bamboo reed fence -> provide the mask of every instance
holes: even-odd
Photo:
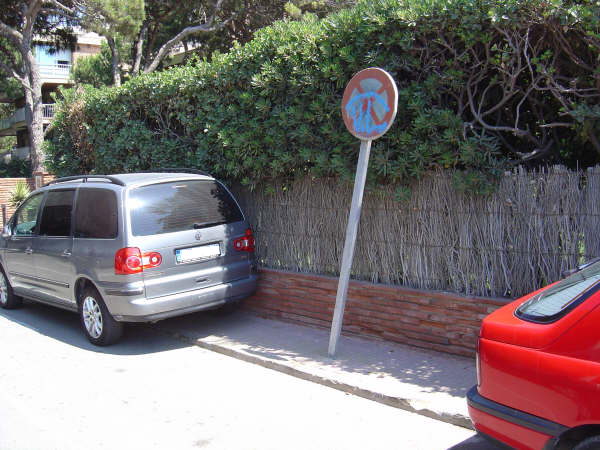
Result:
[[[560,278],[563,271],[600,254],[600,166],[583,171],[572,171],[560,165],[532,172],[520,168],[504,175],[496,192],[488,197],[460,193],[453,188],[450,172],[431,173],[413,185],[410,200],[396,202],[393,189],[366,193],[352,273],[352,278],[426,289],[447,290],[472,295],[517,297]],[[338,274],[353,187],[331,179],[306,179],[276,186],[272,193],[234,188],[256,233],[258,262],[265,267],[334,275]]]

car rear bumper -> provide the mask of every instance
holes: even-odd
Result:
[[[204,310],[216,308],[230,301],[235,301],[251,295],[256,291],[257,275],[252,275],[246,278],[205,288],[149,299],[145,297],[109,296],[107,305],[115,320],[125,322],[151,322]]]
[[[506,406],[488,399],[480,395],[476,386],[469,390],[467,397],[470,417],[477,431],[511,447],[522,449],[552,449],[560,435],[569,429],[562,425]]]

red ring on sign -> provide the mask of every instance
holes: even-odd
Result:
[[[372,140],[381,137],[391,126],[395,118],[397,110],[398,94],[396,85],[390,74],[382,69],[376,68],[368,68],[357,73],[350,81],[346,87],[342,101],[342,116],[347,129],[356,137],[362,140]]]

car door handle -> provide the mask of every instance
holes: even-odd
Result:
[[[66,257],[70,257],[72,255],[71,251],[67,250],[64,250],[62,254],[61,255],[61,256]]]
[[[29,247],[25,249],[25,253],[30,255],[31,254],[33,253],[33,249],[30,247]]]

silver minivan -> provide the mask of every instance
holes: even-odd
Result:
[[[60,178],[33,192],[19,207],[6,226],[0,240],[0,307],[8,309],[20,306],[24,298],[78,312],[87,338],[95,345],[111,345],[121,337],[124,322],[152,322],[197,311],[230,307],[255,292],[257,280],[255,267],[253,234],[236,200],[224,185],[210,176],[180,172],[110,175],[90,175]]]

